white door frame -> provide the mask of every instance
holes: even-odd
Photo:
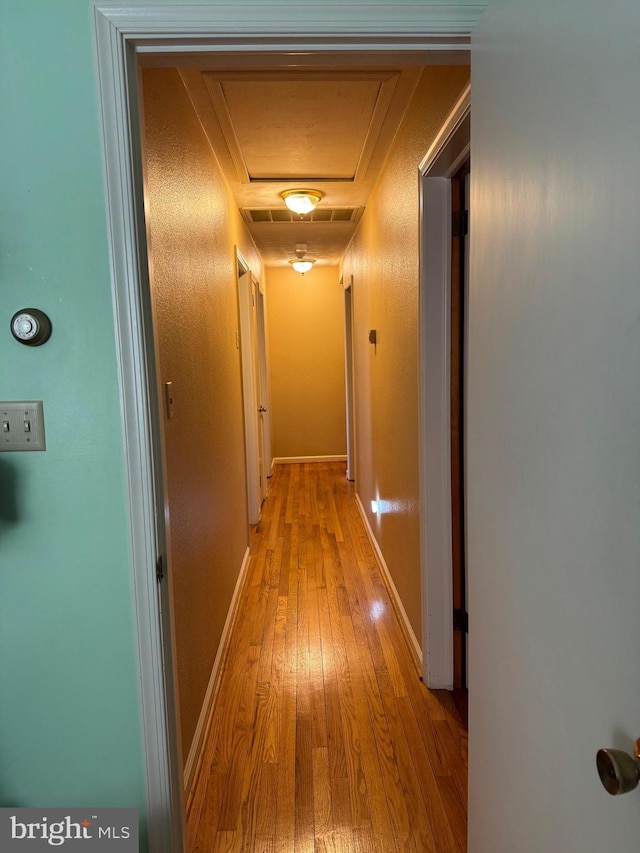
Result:
[[[261,507],[267,495],[267,458],[265,452],[265,416],[268,415],[267,408],[264,404],[266,398],[263,385],[265,373],[263,356],[265,352],[264,339],[261,334],[260,312],[262,297],[258,280],[252,274],[251,281],[252,312],[251,321],[251,336],[253,355],[254,383],[255,391],[256,441],[257,456],[259,496],[260,501],[259,516],[261,512]]]
[[[251,271],[248,264],[236,246],[237,278],[237,290],[239,317],[244,419],[244,430],[248,520],[250,525],[259,523],[262,500],[261,496],[258,439],[258,411],[255,369],[254,337],[252,333],[252,315],[253,281]]]
[[[104,153],[108,228],[128,496],[131,559],[139,655],[143,743],[145,758],[149,846],[153,853],[181,853],[181,772],[172,758],[170,744],[175,731],[175,719],[166,690],[170,651],[162,642],[159,593],[155,573],[158,544],[157,512],[163,507],[163,497],[157,495],[154,471],[158,458],[153,422],[153,340],[150,307],[144,216],[138,81],[138,58],[147,53],[175,57],[175,63],[193,53],[265,54],[287,51],[306,52],[318,57],[376,51],[398,53],[450,53],[449,62],[469,50],[470,33],[484,11],[484,4],[440,5],[419,2],[338,4],[327,2],[157,4],[130,2],[94,4],[95,46]]]
[[[271,413],[269,383],[269,375],[267,341],[267,323],[265,307],[265,295],[262,282],[257,282],[257,340],[260,377],[261,398],[260,404],[267,410],[260,415],[262,419],[263,454],[267,479],[272,476],[273,464],[271,445]]]
[[[423,679],[430,688],[453,689],[453,618],[450,405],[451,222],[451,178],[470,154],[470,86],[466,86],[420,165],[420,274],[419,307],[420,465],[420,503],[423,636]]]
[[[355,461],[355,410],[353,368],[353,276],[350,276],[349,282],[344,285],[344,295],[345,357],[345,378],[347,464],[346,477],[351,482],[356,480]]]

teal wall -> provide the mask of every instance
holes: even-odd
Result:
[[[84,0],[3,0],[0,16],[0,72],[2,128],[0,254],[0,400],[43,399],[47,440],[46,453],[0,453],[0,806],[143,806],[144,788],[137,667],[129,557],[122,440],[106,232],[101,151],[89,3]],[[27,348],[12,340],[8,321],[17,308],[38,306],[52,317],[53,338],[41,348]]]
[[[0,400],[43,399],[48,447],[45,453],[0,454],[0,806],[143,806],[144,784],[120,411],[119,407],[90,3],[86,0],[3,0],[0,16],[0,75],[2,128],[0,254]],[[14,342],[7,328],[13,312],[26,306],[39,308],[50,314],[55,332],[45,347],[29,349]]]

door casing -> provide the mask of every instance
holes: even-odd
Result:
[[[155,568],[164,533],[158,519],[164,508],[157,395],[153,370],[153,342],[144,215],[138,81],[138,61],[154,57],[172,65],[195,54],[228,54],[241,64],[244,58],[259,55],[262,62],[279,53],[295,51],[301,62],[326,62],[389,52],[423,64],[433,55],[440,62],[458,63],[467,59],[471,32],[484,10],[484,4],[451,5],[409,4],[248,3],[172,4],[96,3],[93,11],[99,102],[101,113],[110,258],[130,525],[130,544],[139,655],[142,724],[145,765],[149,846],[156,853],[180,853],[183,849],[181,778],[176,741],[176,709],[171,689],[172,656],[170,639],[162,630],[160,600]]]
[[[266,437],[267,433],[266,424],[270,416],[269,407],[265,405],[266,399],[266,344],[264,334],[263,296],[259,282],[252,276],[251,286],[252,306],[252,340],[254,373],[256,396],[255,400],[257,428],[257,444],[259,476],[260,502],[261,507],[267,495],[267,476],[268,454],[266,448]]]
[[[245,436],[244,434],[247,495],[248,524],[253,525],[259,523],[262,500],[261,491],[260,454],[263,449],[259,447],[260,433],[258,421],[257,384],[255,350],[256,345],[254,323],[254,281],[248,264],[236,246],[238,309],[239,313],[240,339]]]
[[[345,311],[344,319],[345,329],[345,380],[347,443],[347,467],[346,476],[349,481],[356,481],[355,458],[355,409],[353,363],[353,275],[344,289]]]
[[[453,618],[450,409],[451,214],[451,178],[470,153],[470,86],[466,86],[420,166],[421,225],[420,236],[419,341],[420,444],[421,548],[423,591],[423,678],[430,688],[453,689]]]

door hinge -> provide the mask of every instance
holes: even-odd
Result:
[[[453,631],[462,631],[465,633],[469,633],[468,618],[468,614],[466,610],[458,609],[454,609],[453,614]]]
[[[156,578],[159,583],[164,579],[164,559],[163,555],[159,555],[156,562]]]

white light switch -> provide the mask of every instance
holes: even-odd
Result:
[[[0,419],[2,423],[2,431],[0,435],[0,452],[7,451],[33,451],[46,449],[42,401],[22,401],[20,402],[0,402]]]

